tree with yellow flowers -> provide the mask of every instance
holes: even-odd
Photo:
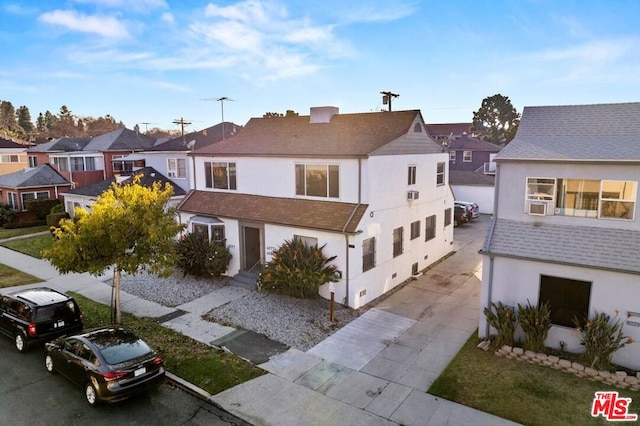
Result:
[[[120,292],[120,283],[121,273],[135,274],[144,270],[162,276],[167,276],[172,273],[175,265],[175,237],[184,227],[176,221],[176,210],[167,204],[173,194],[173,188],[167,183],[164,187],[157,181],[150,187],[140,185],[141,174],[131,179],[121,184],[114,184],[99,196],[95,204],[91,206],[91,212],[81,208],[75,208],[75,218],[62,220],[57,228],[52,229],[55,239],[51,249],[44,251],[43,255],[60,273],[79,272],[88,272],[95,276],[103,274],[109,267],[113,268],[113,278],[111,304],[112,312],[112,322],[116,325],[121,325]]]

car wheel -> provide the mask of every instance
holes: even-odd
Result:
[[[14,342],[15,344],[16,349],[21,352],[25,351],[27,347],[26,342],[26,338],[23,332],[20,331],[16,333]]]
[[[94,386],[91,382],[90,382],[85,385],[85,397],[88,404],[92,406],[95,406],[98,402],[97,392]]]
[[[46,370],[50,373],[55,373],[55,369],[53,360],[50,354],[46,354],[45,359],[45,366]]]

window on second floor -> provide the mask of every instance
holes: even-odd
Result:
[[[415,165],[412,165],[408,166],[408,185],[414,185],[416,182],[416,176],[417,166]]]
[[[19,162],[19,155],[1,155],[0,158],[0,162],[5,163],[15,163]]]
[[[472,151],[468,151],[466,150],[464,151],[463,152],[463,162],[471,162],[472,160]]]
[[[220,189],[237,190],[236,162],[204,162],[205,170],[205,186],[208,188]]]
[[[38,163],[37,161],[37,157],[35,156],[28,156],[29,166],[29,167],[34,168],[32,167],[37,167]]]
[[[456,151],[454,150],[453,150],[449,151],[450,162],[451,161],[456,161]]]
[[[59,171],[69,171],[69,158],[67,157],[52,157],[53,164],[57,166]]]
[[[95,157],[69,157],[70,165],[70,171],[91,171],[96,170],[95,163]]]
[[[436,182],[438,187],[439,186],[444,185],[445,181],[445,163],[443,162],[438,162],[437,165]]]
[[[528,203],[542,201],[547,203],[547,209],[553,209],[555,215],[593,218],[607,218],[633,220],[637,194],[637,181],[598,180],[553,178],[527,178],[526,199]]]
[[[400,228],[395,228],[393,231],[393,257],[396,257],[402,254],[403,250],[403,227],[398,227]]]
[[[167,159],[167,177],[172,178],[186,178],[186,159],[176,158]]]
[[[339,165],[312,164],[295,164],[296,195],[319,197],[339,198]]]

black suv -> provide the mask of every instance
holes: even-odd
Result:
[[[83,327],[82,312],[74,299],[64,294],[49,288],[43,287],[23,290],[5,295],[0,297],[0,332],[14,339],[15,347],[23,353],[31,344],[46,342],[67,334],[73,334],[81,331]]]

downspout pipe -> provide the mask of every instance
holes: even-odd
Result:
[[[345,237],[345,259],[346,263],[345,274],[345,288],[346,292],[345,299],[345,305],[349,307],[349,287],[350,267],[349,244],[349,235],[346,231],[347,228],[361,204],[361,197],[362,187],[361,183],[362,167],[361,160],[359,157],[358,162],[358,200],[357,204],[351,213],[349,217],[343,227],[342,232]]]
[[[494,270],[494,265],[495,257],[491,252],[490,247],[496,222],[498,218],[499,194],[500,170],[500,163],[496,161],[496,175],[494,192],[495,196],[494,198],[493,217],[486,241],[486,244],[482,251],[489,256],[489,270],[487,288],[488,286],[487,295],[487,300],[486,309],[491,310],[492,297]],[[487,339],[490,335],[490,323],[485,319],[485,336]]]

